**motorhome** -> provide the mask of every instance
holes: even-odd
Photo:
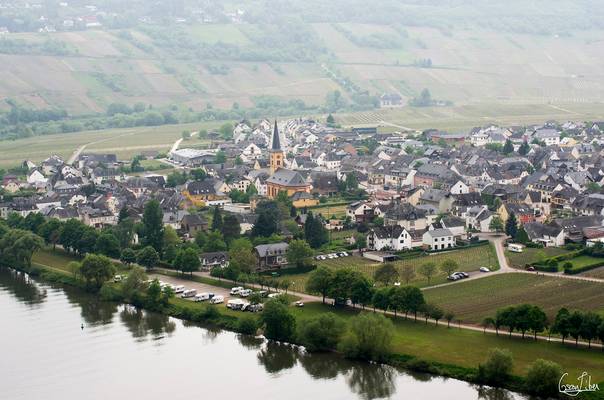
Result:
[[[230,292],[230,295],[237,295],[245,288],[241,287],[233,287]]]
[[[224,302],[224,297],[219,295],[220,296],[214,296],[211,300],[210,298],[210,303],[213,304],[219,304]]]
[[[194,300],[197,302],[199,302],[212,299],[211,298],[210,295],[210,293],[205,292],[196,295]]]
[[[177,285],[179,286],[174,286],[173,289],[175,294],[183,293],[185,290],[185,286],[181,285]]]
[[[520,253],[523,252],[523,248],[525,247],[520,244],[512,243],[508,245],[508,250],[512,252]]]
[[[252,290],[250,289],[244,289],[239,292],[239,296],[243,297],[247,297],[251,295],[252,294]]]
[[[241,299],[232,299],[227,302],[227,303],[226,307],[232,310],[241,310],[245,308],[249,303]]]
[[[187,289],[189,290],[185,290],[181,295],[182,298],[186,298],[193,297],[197,294],[197,291],[194,289]]]

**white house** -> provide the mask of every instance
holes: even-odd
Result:
[[[38,184],[43,184],[47,183],[47,179],[39,170],[35,169],[29,173],[27,177],[27,181],[28,183],[33,185]]]
[[[470,192],[470,188],[467,184],[460,180],[458,180],[450,189],[450,193],[453,194],[466,194]]]
[[[449,229],[441,228],[439,229],[429,230],[424,233],[422,239],[423,245],[428,247],[431,250],[440,250],[455,247],[455,241],[453,233]]]
[[[404,228],[397,225],[391,225],[393,226],[379,227],[371,229],[367,236],[367,247],[371,250],[379,251],[386,250],[400,251],[410,249],[414,247],[419,247],[422,245],[422,241],[415,235]]]

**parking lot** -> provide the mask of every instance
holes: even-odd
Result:
[[[229,290],[224,288],[219,287],[205,284],[193,281],[164,275],[156,274],[150,274],[149,277],[151,279],[157,279],[164,282],[174,285],[183,285],[187,289],[193,289],[197,290],[197,293],[201,293],[205,292],[209,293],[213,293],[224,297],[224,301],[225,303],[230,299],[235,297],[230,296]],[[190,300],[194,300],[191,297]]]

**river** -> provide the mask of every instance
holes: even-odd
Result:
[[[494,400],[525,399],[518,394],[486,388],[481,389],[462,381],[400,371],[392,367],[349,361],[333,354],[308,354],[298,348],[208,327],[204,327],[157,314],[144,312],[129,306],[98,301],[95,297],[73,289],[40,283],[21,273],[0,268],[0,312],[3,322],[0,332],[0,399],[48,400],[141,399],[159,400],[174,399],[243,399],[248,400],[265,399],[376,399],[381,398],[418,399],[487,399]]]

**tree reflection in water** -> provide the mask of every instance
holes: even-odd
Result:
[[[505,390],[498,388],[489,387],[481,386],[475,386],[478,393],[478,400],[512,400],[514,399],[513,395],[509,392]]]
[[[378,364],[349,361],[333,353],[310,353],[300,350],[294,346],[278,342],[268,341],[257,354],[258,360],[268,373],[275,374],[281,371],[292,368],[299,362],[306,372],[315,379],[334,379],[340,375],[344,376],[345,380],[352,391],[364,399],[386,398],[392,396],[396,390],[395,385],[396,369],[388,366]]]
[[[7,268],[0,268],[0,288],[9,292],[17,298],[20,302],[30,306],[34,306],[42,303],[46,297],[47,293],[45,289],[39,288],[37,284],[32,280],[28,274]]]
[[[245,348],[249,350],[253,350],[260,349],[265,340],[264,338],[241,334],[237,334],[237,339],[241,345]]]
[[[176,330],[176,325],[167,315],[146,312],[133,306],[126,305],[120,313],[120,319],[137,341],[146,341],[149,337],[152,339],[157,339],[166,335],[170,335]]]
[[[295,347],[285,343],[276,342],[272,341],[268,341],[264,347],[259,352],[257,356],[260,364],[264,366],[265,369],[268,373],[275,374],[283,370],[292,368],[296,365],[298,353]]]
[[[118,310],[118,303],[103,301],[97,296],[93,296],[78,289],[66,286],[65,287],[61,286],[70,304],[78,305],[81,309],[81,316],[87,325],[93,326],[110,324],[112,321],[115,314]]]

